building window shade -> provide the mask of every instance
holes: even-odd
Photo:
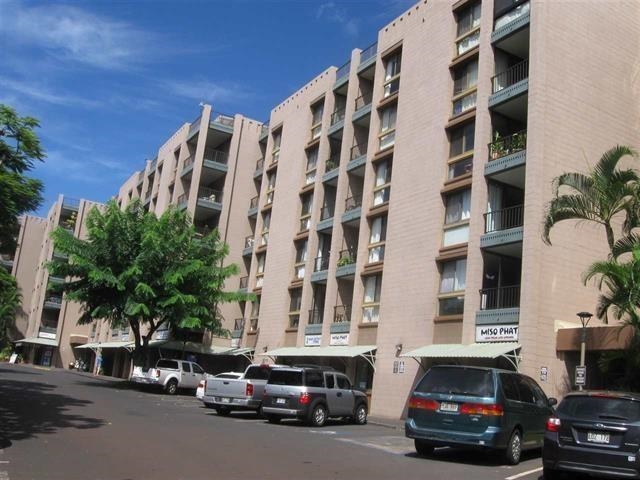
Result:
[[[442,264],[442,270],[440,288],[440,293],[451,293],[465,290],[466,284],[466,258],[449,262]]]
[[[446,203],[445,224],[453,224],[470,218],[470,212],[471,190],[465,190],[461,192],[447,196]]]

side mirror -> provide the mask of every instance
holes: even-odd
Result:
[[[552,397],[548,399],[548,404],[551,408],[552,407],[558,404],[558,400],[556,398]]]

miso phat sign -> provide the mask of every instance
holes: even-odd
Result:
[[[330,345],[333,346],[337,346],[335,345],[342,346],[349,345],[349,334],[347,333],[340,333],[338,334],[331,334],[330,339]]]
[[[514,341],[518,341],[518,335],[519,325],[483,325],[481,326],[476,326],[476,342],[491,342]]]

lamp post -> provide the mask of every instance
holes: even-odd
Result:
[[[580,362],[580,366],[585,369],[585,380],[586,378],[586,361],[585,357],[586,353],[586,329],[589,322],[593,315],[589,312],[583,311],[576,314],[580,319],[582,325],[581,336],[581,345]],[[583,385],[579,385],[579,390],[583,390]]]

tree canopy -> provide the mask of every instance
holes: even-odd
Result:
[[[0,267],[0,351],[5,344],[6,346],[8,340],[13,336],[12,331],[15,325],[15,317],[21,302],[21,295],[19,291],[15,277],[8,273],[4,268]]]
[[[202,238],[197,235],[189,217],[184,211],[171,207],[160,216],[144,211],[138,201],[121,210],[115,201],[110,201],[103,210],[94,207],[88,215],[86,223],[88,233],[86,240],[77,238],[60,227],[52,233],[56,250],[68,256],[69,262],[55,260],[49,264],[51,274],[72,279],[59,286],[67,298],[82,304],[82,314],[79,323],[86,324],[98,320],[107,320],[113,328],[130,325],[135,341],[134,357],[140,361],[154,332],[162,325],[181,328],[206,328],[217,334],[224,333],[217,311],[218,304],[254,298],[251,294],[223,291],[225,280],[239,272],[236,264],[223,265],[229,247],[221,241],[217,229]]]

